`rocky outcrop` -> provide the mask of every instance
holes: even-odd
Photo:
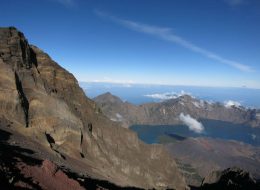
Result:
[[[127,102],[123,102],[120,98],[115,96],[108,92],[108,93],[103,94],[95,98],[94,99],[94,100],[98,105],[100,109],[110,120],[121,123],[123,127],[128,127],[133,124],[138,124],[143,123],[143,122],[148,120],[145,110],[140,106],[136,106],[132,104]]]
[[[106,118],[103,114],[99,112],[95,103],[86,97],[73,75],[61,67],[55,62],[45,53],[37,47],[29,45],[23,34],[14,28],[0,28],[0,115],[1,127],[7,126],[31,140],[41,144],[45,149],[41,152],[48,152],[53,155],[53,161],[64,165],[71,170],[85,175],[89,175],[99,179],[103,179],[122,186],[133,186],[147,188],[154,188],[163,189],[168,188],[181,189],[185,189],[186,185],[184,180],[177,168],[175,163],[164,149],[158,145],[147,145],[139,141],[136,134],[122,127]]]
[[[194,118],[199,119],[208,119],[225,121],[234,123],[239,124],[246,124],[250,125],[254,127],[260,127],[260,121],[257,110],[253,109],[248,109],[241,107],[231,106],[227,107],[219,103],[212,103],[194,98],[188,95],[184,95],[174,99],[172,99],[157,103],[148,103],[140,105],[134,105],[127,102],[120,101],[120,98],[114,96],[109,93],[107,93],[94,98],[94,101],[97,103],[104,114],[112,120],[114,120],[119,114],[121,118],[116,120],[126,126],[137,124],[162,125],[171,125],[180,123],[179,116],[181,113],[188,114]]]
[[[44,160],[40,166],[31,166],[24,163],[18,163],[20,164],[16,167],[22,172],[20,173],[26,178],[31,178],[33,182],[38,182],[35,185],[39,186],[40,189],[47,190],[51,189],[62,190],[66,189],[67,190],[82,190],[86,189],[84,188],[75,180],[71,179],[53,163],[52,162],[48,160]],[[34,189],[33,185],[28,184],[23,181],[18,181],[13,185],[16,187],[24,188],[29,189]]]
[[[229,168],[223,171],[215,171],[213,172],[208,176],[204,179],[202,184],[201,189],[205,189],[216,190],[220,189],[225,190],[244,190],[248,189],[252,190],[256,190],[260,188],[259,184],[257,184],[255,180],[251,177],[249,173],[238,168]]]

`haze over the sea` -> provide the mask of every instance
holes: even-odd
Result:
[[[238,106],[241,105],[245,107],[256,108],[260,109],[260,89],[238,88],[209,87],[193,86],[183,86],[161,85],[133,84],[119,84],[111,83],[81,82],[80,85],[84,90],[89,98],[93,98],[99,95],[104,93],[109,92],[119,97],[124,101],[127,101],[134,104],[141,104],[151,102],[158,102],[177,97],[186,94],[194,97],[199,99],[211,102],[218,102],[227,106],[232,105]]]

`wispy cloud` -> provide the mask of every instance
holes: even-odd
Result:
[[[94,13],[100,17],[107,19],[127,28],[135,31],[151,35],[170,42],[177,44],[190,50],[194,52],[202,55],[210,59],[218,62],[224,64],[228,65],[237,69],[244,72],[252,72],[255,70],[254,69],[247,65],[240,63],[236,61],[225,58],[217,54],[205,49],[198,46],[173,33],[172,29],[163,27],[153,26],[136,22],[129,20],[123,19],[113,16],[109,15],[95,9]]]
[[[56,2],[68,7],[72,7],[76,6],[76,0],[52,0],[50,1]]]
[[[179,118],[183,123],[189,127],[189,131],[190,130],[196,133],[202,133],[204,130],[204,125],[203,127],[202,123],[198,122],[196,119],[192,118],[189,114],[186,115],[182,113],[179,116]]]
[[[229,5],[233,7],[238,6],[239,6],[245,3],[245,0],[224,0],[225,2],[229,4]]]
[[[143,96],[155,99],[166,100],[171,99],[175,99],[181,96],[186,95],[191,95],[191,94],[186,92],[182,90],[180,93],[172,92],[160,93],[148,94]]]

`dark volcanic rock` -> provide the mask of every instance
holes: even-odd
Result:
[[[136,134],[107,119],[102,113],[97,112],[97,106],[93,101],[87,98],[73,75],[64,69],[55,62],[45,53],[38,48],[34,46],[29,45],[23,34],[14,28],[0,28],[0,119],[1,127],[8,127],[17,133],[23,135],[27,143],[21,145],[24,146],[30,142],[34,141],[31,146],[38,143],[42,146],[41,153],[52,158],[52,161],[64,165],[72,171],[104,180],[109,181],[121,186],[133,186],[147,188],[156,188],[163,189],[167,188],[184,189],[186,186],[185,182],[178,170],[176,164],[169,154],[159,145],[147,145],[139,140]],[[36,146],[35,150],[38,151]]]
[[[1,28],[0,37],[0,56],[3,60],[7,64],[11,65],[14,70],[21,68],[26,68],[28,69],[32,67],[32,64],[37,64],[36,61],[34,54],[31,49],[28,43],[23,34],[23,33],[19,32],[16,28],[12,27],[8,28]]]
[[[245,190],[249,189],[252,190],[256,190],[260,188],[260,187],[256,182],[250,175],[249,173],[238,168],[229,168],[223,171],[215,171],[213,172],[208,176],[204,179],[202,184],[201,189],[220,190],[218,189],[225,190]]]

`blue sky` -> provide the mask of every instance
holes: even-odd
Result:
[[[14,26],[23,31],[30,42],[36,45],[45,51],[57,62],[75,75],[79,81],[92,81],[136,83],[211,86],[239,87],[244,86],[252,88],[260,88],[260,0],[166,0],[162,1],[146,0],[92,0],[2,0],[0,8],[0,26]]]

